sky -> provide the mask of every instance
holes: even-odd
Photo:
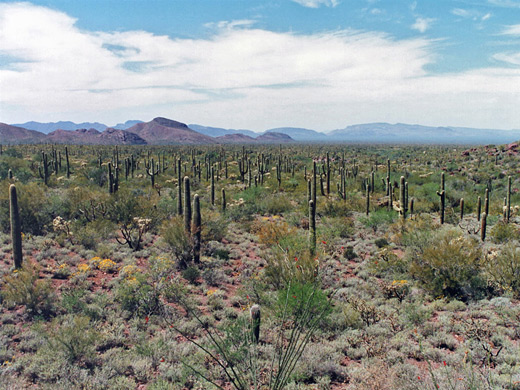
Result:
[[[520,130],[520,0],[157,0],[40,0],[17,2],[0,0],[0,123],[72,121],[79,122],[100,122],[111,125],[133,119],[148,121],[160,115],[185,123],[259,131],[279,127],[300,127],[323,131],[338,129],[354,124],[380,122]]]

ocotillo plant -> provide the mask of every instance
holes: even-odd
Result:
[[[13,254],[14,266],[16,270],[22,267],[22,261],[23,257],[22,252],[22,242],[21,227],[21,223],[19,211],[16,188],[14,184],[11,184],[9,189],[10,207],[10,217],[11,233]]]
[[[250,308],[251,328],[254,342],[257,343],[259,342],[260,328],[261,317],[260,306],[256,304]]]
[[[191,228],[191,224],[192,214],[191,205],[190,198],[191,200],[190,191],[190,181],[188,176],[184,177],[184,214],[185,230],[189,233]]]
[[[316,251],[316,206],[313,200],[310,200],[309,203],[309,248],[311,256],[314,256]]]
[[[193,218],[192,231],[191,231],[194,241],[193,253],[193,257],[194,263],[200,263],[201,237],[201,219],[200,204],[199,195],[195,193],[193,203]]]
[[[440,223],[442,224],[444,223],[445,213],[445,202],[446,198],[445,187],[445,181],[444,172],[442,172],[441,175],[441,184],[440,191],[441,192],[437,191],[437,194],[440,198]]]

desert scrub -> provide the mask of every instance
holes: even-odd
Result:
[[[514,243],[510,242],[501,247],[500,250],[491,251],[486,257],[485,266],[486,271],[489,276],[491,281],[495,283],[498,287],[504,291],[511,291],[515,297],[520,297],[520,248]]]
[[[386,279],[397,280],[406,280],[408,274],[409,262],[403,257],[398,256],[389,246],[385,246],[378,251],[376,253],[370,260],[368,267],[371,273],[379,277],[382,277]]]
[[[482,298],[486,291],[486,281],[482,272],[482,253],[478,241],[473,238],[464,237],[459,230],[452,228],[443,228],[434,234],[430,240],[412,256],[410,268],[410,275],[419,281],[423,287],[435,297],[442,296],[451,297],[466,300],[470,298]]]
[[[70,363],[76,363],[91,364],[95,356],[95,346],[100,337],[100,335],[91,322],[90,317],[79,315],[69,315],[54,319],[49,326],[43,330],[42,334],[45,339],[53,350],[62,352],[66,360]]]
[[[503,221],[498,221],[491,229],[489,235],[492,241],[493,242],[498,244],[512,241],[520,239],[520,234],[519,230],[517,226],[513,224],[507,223]]]
[[[374,233],[381,229],[383,229],[387,226],[394,222],[397,217],[396,212],[392,210],[380,209],[371,213],[366,217],[362,217],[358,220],[366,227],[372,229]]]
[[[4,276],[2,290],[1,292],[4,304],[10,306],[21,305],[25,306],[27,313],[31,316],[41,315],[45,317],[50,315],[53,311],[53,305],[54,293],[52,289],[50,281],[39,278],[39,269],[36,265],[26,262],[23,268],[15,271],[11,274]]]
[[[194,242],[190,234],[185,230],[183,216],[178,216],[163,222],[160,229],[160,236],[172,257],[177,261],[177,265],[182,268],[186,268],[191,261],[193,256],[193,250]]]

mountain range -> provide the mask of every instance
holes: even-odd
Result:
[[[457,127],[438,127],[404,124],[374,123],[353,125],[340,129],[324,132],[303,128],[285,127],[270,129],[260,133],[245,129],[228,129],[191,124],[189,125],[166,118],[159,117],[147,122],[131,120],[110,127],[98,122],[73,123],[64,121],[51,123],[29,122],[11,125],[0,123],[0,143],[59,143],[82,144],[115,144],[138,145],[151,144],[155,145],[166,144],[227,144],[260,143],[310,142],[323,143],[387,143],[400,144],[405,143],[428,144],[500,144],[512,142],[520,139],[520,130],[504,130]]]

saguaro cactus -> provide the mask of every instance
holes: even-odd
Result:
[[[482,201],[480,196],[478,196],[477,203],[477,220],[480,221],[481,215]]]
[[[485,241],[486,234],[487,220],[487,214],[484,212],[481,217],[481,240],[484,241]]]
[[[177,161],[177,167],[178,183],[178,187],[177,208],[177,214],[182,216],[183,212],[182,191],[182,178],[181,165],[181,161],[180,157]],[[189,202],[189,198],[187,201]]]
[[[314,256],[314,255],[316,251],[316,206],[313,200],[309,200],[309,246],[311,255]]]
[[[69,178],[71,173],[70,168],[69,156],[68,147],[65,147],[66,165],[66,177]]]
[[[460,201],[460,220],[462,221],[464,217],[464,198],[461,198]]]
[[[405,177],[401,175],[400,180],[400,189],[399,187],[400,193],[400,213],[403,220],[406,219],[407,205],[406,194],[406,190]]]
[[[210,190],[211,200],[211,204],[214,205],[215,203],[215,172],[214,167],[211,167],[211,186]]]
[[[510,175],[508,178],[508,184],[506,202],[506,220],[509,224],[510,219],[511,209],[511,193],[512,179]]]
[[[16,188],[14,184],[11,184],[9,189],[10,207],[10,218],[11,232],[13,255],[14,265],[15,269],[20,269],[22,266],[22,261],[23,257],[22,252],[21,221],[20,219]]]
[[[261,314],[259,305],[255,304],[250,309],[251,325],[253,340],[254,343],[258,343],[259,340],[260,330]]]
[[[225,190],[223,187],[221,190],[221,204],[222,212],[225,212],[226,210],[226,195]]]
[[[368,185],[366,187],[366,213],[367,217],[369,215],[370,201],[370,189]]]
[[[190,198],[191,200],[190,191],[190,182],[189,177],[185,176],[184,179],[184,213],[185,231],[190,232],[191,228],[191,224],[192,214],[191,205]]]
[[[446,199],[445,186],[445,181],[444,172],[442,172],[441,175],[441,184],[440,191],[441,192],[437,191],[437,194],[440,198],[440,223],[444,225],[445,213],[445,203]]]
[[[201,238],[201,219],[200,204],[199,195],[195,193],[193,201],[193,214],[192,233],[194,240],[194,248],[193,253],[194,251],[193,259],[196,264],[200,262]]]
[[[486,188],[485,196],[484,207],[484,213],[487,215],[489,215],[489,190],[490,189]]]

